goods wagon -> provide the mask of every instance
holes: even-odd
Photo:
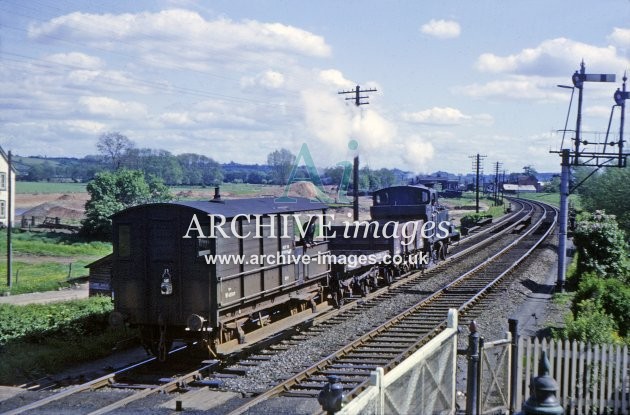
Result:
[[[244,341],[244,327],[248,325],[262,325],[278,316],[313,307],[323,299],[323,288],[327,283],[330,268],[325,261],[318,261],[313,258],[328,253],[328,243],[324,238],[313,239],[307,228],[312,231],[316,216],[325,221],[326,205],[303,198],[295,198],[285,203],[273,198],[222,200],[216,196],[212,201],[186,201],[141,205],[124,210],[113,216],[112,294],[115,310],[110,317],[112,324],[126,323],[140,328],[143,344],[155,355],[164,358],[173,341],[201,342],[213,352],[218,344],[233,340]],[[305,256],[314,260],[304,261]]]

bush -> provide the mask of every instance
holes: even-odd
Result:
[[[461,218],[461,227],[471,227],[476,225],[479,221],[483,219],[492,217],[492,215],[485,214],[479,213],[473,213],[475,214],[470,214],[466,215]]]
[[[583,276],[577,291],[573,307],[574,315],[578,315],[580,308],[580,304],[585,301],[590,300],[604,313],[610,316],[616,323],[619,328],[619,334],[624,337],[628,336],[630,329],[630,287],[617,279],[609,278],[600,278],[593,274],[588,274]]]
[[[601,309],[593,299],[587,299],[578,303],[578,310],[576,318],[568,320],[565,329],[559,333],[561,338],[598,344],[618,343],[619,339],[616,334],[617,326],[614,320]]]
[[[0,304],[0,346],[10,341],[18,339],[38,343],[52,336],[67,337],[76,337],[101,332],[107,325],[107,316],[113,308],[111,299],[107,297],[93,297],[88,299],[67,302],[47,304],[35,304],[24,306],[19,306],[7,304]]]
[[[605,214],[602,210],[591,214],[586,214],[579,219],[574,233],[574,242],[577,249],[579,261],[577,267],[578,278],[587,273],[593,273],[605,277],[614,277],[630,284],[630,268],[627,257],[628,248],[624,233],[618,226],[614,216]]]

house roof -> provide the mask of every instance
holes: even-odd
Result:
[[[89,264],[85,265],[84,269],[85,268],[90,268],[90,269],[101,265],[102,264],[107,264],[112,262],[113,260],[113,253],[111,253]]]
[[[6,153],[2,147],[0,147],[0,154],[4,159],[7,163],[9,162],[7,153]],[[17,171],[15,168],[13,162],[11,165],[12,172],[17,173]]]
[[[521,185],[511,184],[505,183],[507,184],[503,184],[503,186],[504,190],[511,191],[531,191],[536,192],[536,187],[533,185]]]

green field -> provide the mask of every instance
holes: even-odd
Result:
[[[33,182],[17,181],[15,185],[15,191],[17,194],[46,193],[81,193],[86,192],[86,183],[65,183]]]
[[[560,193],[521,193],[519,196],[520,198],[538,201],[545,202],[554,206],[559,207],[560,203]],[[569,203],[578,208],[580,207],[579,195],[572,194],[569,198]]]
[[[17,181],[15,187],[16,193],[26,194],[37,193],[82,193],[86,192],[86,183],[71,183],[39,182]],[[225,183],[221,185],[221,192],[239,196],[256,196],[261,194],[270,193],[277,190],[279,186],[249,184],[245,183]],[[202,191],[205,193],[213,193],[215,189],[211,186],[171,186],[170,188],[173,195],[179,192],[194,191]]]
[[[84,266],[96,260],[111,253],[111,243],[88,241],[76,235],[71,235],[55,233],[35,233],[19,231],[12,233],[12,250],[13,254],[12,269],[12,287],[10,288],[5,284],[0,285],[0,295],[6,292],[16,294],[40,291],[54,290],[70,284],[68,280],[87,275],[88,271]],[[7,273],[6,250],[6,229],[0,232],[0,274],[5,282]]]

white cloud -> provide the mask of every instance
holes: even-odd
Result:
[[[396,126],[375,111],[370,109],[366,109],[353,117],[352,124],[352,136],[358,140],[362,148],[372,149],[385,148],[392,141],[396,134]]]
[[[144,104],[133,102],[124,102],[107,97],[99,96],[84,96],[79,99],[79,103],[85,107],[88,113],[115,119],[131,119],[144,118],[147,114],[147,110]]]
[[[533,100],[542,102],[557,101],[566,101],[570,95],[564,90],[560,89],[555,85],[570,82],[569,75],[564,78],[549,78],[530,76],[513,75],[501,80],[492,81],[482,84],[477,83],[453,88],[453,92],[476,98],[508,99],[509,100]]]
[[[76,67],[80,69],[97,69],[103,66],[103,62],[100,58],[92,56],[77,52],[71,52],[69,53],[63,53],[53,54],[46,57],[44,59],[49,61],[55,63],[63,65],[72,66]]]
[[[612,32],[607,39],[612,43],[618,46],[627,48],[630,47],[630,29],[623,28],[619,28],[615,27]]]
[[[188,113],[184,112],[168,112],[160,115],[159,120],[165,124],[168,125],[184,126],[193,124],[193,123]]]
[[[296,27],[277,23],[264,23],[253,20],[233,21],[226,18],[207,20],[194,11],[174,9],[153,13],[149,12],[116,14],[95,14],[76,12],[58,17],[44,23],[30,25],[28,33],[32,39],[47,41],[51,38],[82,42],[99,48],[129,50],[140,55],[144,61],[156,66],[167,66],[189,67],[195,70],[207,69],[211,63],[217,65],[224,64],[228,56],[245,58],[239,64],[255,59],[282,64],[280,57],[291,60],[294,54],[315,57],[329,57],[332,50],[322,37]]]
[[[475,66],[481,72],[547,76],[560,76],[565,75],[573,68],[578,69],[581,58],[587,63],[587,70],[600,71],[611,71],[620,72],[628,65],[628,61],[618,56],[615,46],[599,47],[575,41],[565,38],[557,38],[544,41],[534,48],[526,48],[518,53],[506,56],[498,56],[492,53],[485,53],[479,56]]]
[[[62,129],[74,133],[93,134],[97,134],[105,131],[106,125],[102,123],[89,120],[68,120],[63,122],[62,123],[64,128]]]
[[[402,154],[402,158],[407,167],[413,172],[418,173],[424,170],[427,164],[434,156],[434,148],[432,144],[426,141],[420,136],[415,135],[409,137],[405,140],[405,144],[399,146],[399,154]]]
[[[342,72],[338,70],[334,69],[329,69],[327,70],[323,70],[318,73],[317,77],[319,81],[327,85],[331,85],[338,88],[348,88],[354,86],[354,83],[344,77]]]
[[[603,118],[608,119],[610,116],[611,111],[611,107],[601,106],[594,106],[596,105],[592,106],[585,107],[583,112],[585,116],[593,117],[598,118]]]
[[[241,81],[241,86],[245,88],[257,86],[269,89],[277,89],[285,85],[285,78],[283,74],[279,72],[271,70],[268,70],[254,77],[244,77]]]
[[[304,107],[304,114],[307,130],[315,137],[319,139],[323,143],[338,149],[345,147],[352,131],[351,121],[352,115],[348,109],[339,98],[319,89],[307,89],[302,92],[302,100]]]
[[[429,109],[410,113],[406,112],[402,114],[403,120],[414,123],[440,125],[459,125],[469,123],[475,123],[487,125],[494,123],[491,115],[487,114],[467,115],[463,113],[458,109],[449,107],[434,107]]]
[[[446,39],[459,37],[461,30],[459,23],[455,21],[449,20],[438,20],[432,19],[427,23],[421,26],[421,32],[428,35],[441,39]]]

